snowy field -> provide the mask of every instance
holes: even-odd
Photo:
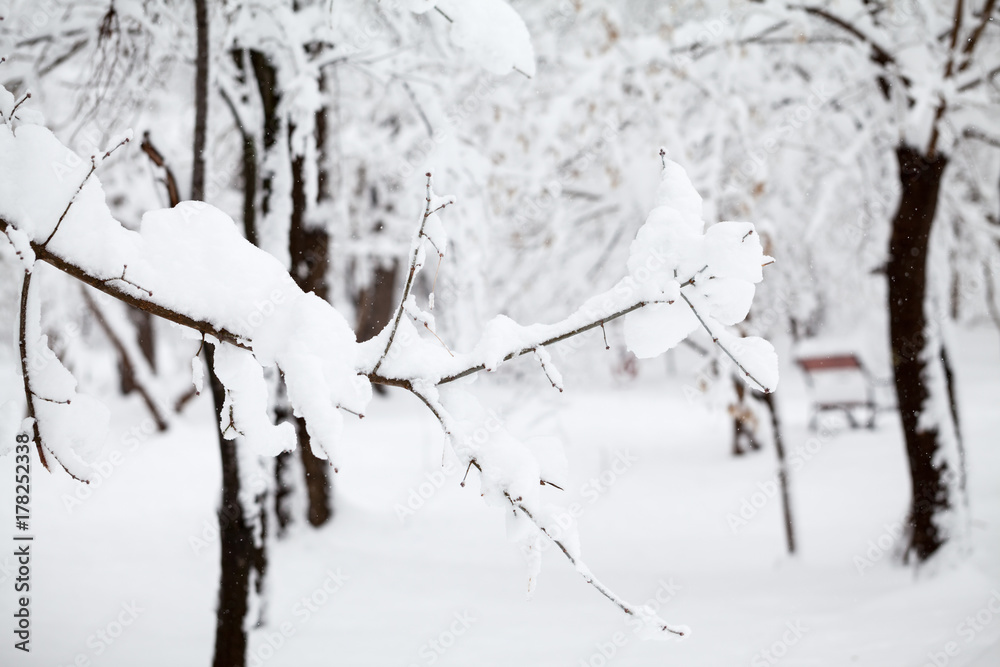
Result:
[[[891,412],[874,432],[838,429],[809,438],[803,381],[783,357],[783,385],[779,396],[793,468],[793,498],[800,553],[792,559],[785,554],[779,500],[773,493],[774,456],[771,449],[736,459],[730,455],[727,415],[685,398],[686,371],[664,376],[662,362],[647,365],[636,383],[569,383],[565,394],[513,385],[486,388],[509,428],[557,436],[566,440],[573,482],[554,499],[579,508],[584,554],[595,573],[629,600],[659,606],[663,619],[691,626],[692,636],[681,642],[642,642],[618,610],[585,584],[556,549],[548,549],[535,597],[526,600],[526,568],[517,547],[506,540],[502,511],[483,507],[474,470],[465,488],[458,485],[464,471],[449,463],[442,474],[440,429],[414,397],[400,393],[374,400],[368,419],[348,425],[342,471],[336,477],[336,517],[320,532],[301,525],[271,548],[265,626],[253,634],[248,664],[275,666],[505,665],[574,667],[611,665],[903,667],[992,667],[1000,664],[1000,422],[1000,347],[995,330],[961,333],[956,367],[968,454],[974,554],[958,569],[921,578],[892,561],[896,530],[909,494],[901,433]],[[220,470],[209,401],[204,396],[167,435],[148,437],[141,431],[145,415],[138,402],[114,405],[105,477],[88,495],[61,471],[50,475],[33,465],[33,652],[16,664],[50,667],[74,665],[137,667],[204,665],[211,661],[219,567],[215,517]],[[10,549],[4,549],[0,579],[5,589],[14,573]],[[13,456],[0,459],[5,491],[13,474]],[[2,642],[0,665],[14,664],[12,641]],[[0,614],[10,622],[14,600],[4,594]],[[0,522],[13,523],[9,491]]]

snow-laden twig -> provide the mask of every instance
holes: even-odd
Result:
[[[66,206],[53,229],[45,240],[41,245],[45,248],[57,232],[70,209],[77,199],[80,193],[100,164],[119,148],[127,143],[131,140],[131,130],[125,134],[125,135],[116,145],[109,149],[98,160],[98,155],[91,156],[91,168],[82,181]]]
[[[586,332],[641,308],[652,303],[648,301],[642,300],[631,304],[609,315],[601,317],[582,325],[570,325],[566,327],[567,330],[557,333],[537,342],[513,351],[503,357],[501,361],[508,361],[517,357],[532,353],[539,347],[546,347]],[[446,384],[486,369],[485,364],[477,364],[446,376],[441,379],[439,384]],[[560,327],[559,323],[553,327]],[[568,317],[564,322],[570,321]]]
[[[10,113],[11,120],[13,119],[16,112],[19,107],[27,100],[31,98],[31,92],[27,91],[17,103],[13,107]]]
[[[555,544],[586,581],[626,614],[649,621],[651,617],[638,607],[627,602],[595,577],[583,561],[568,548],[564,542],[557,537],[536,519],[534,515],[525,505],[521,497],[513,497],[507,488],[502,493],[515,510],[523,513],[542,534]],[[439,422],[449,443],[456,429],[452,423],[452,418],[436,396],[418,386],[412,386],[408,389],[425,404]],[[682,637],[686,635],[686,628],[673,627],[656,618],[658,630]],[[482,474],[483,470],[478,460],[474,456],[469,458],[465,475],[460,483],[463,488],[469,471],[473,466]],[[538,483],[562,490],[558,485],[542,479]]]
[[[720,340],[718,336],[707,323],[684,292],[681,290],[680,295],[690,308],[701,325],[710,336],[713,343],[719,347],[736,365],[745,376],[754,382],[763,393],[767,394],[771,394],[771,389],[755,377]]]
[[[429,238],[425,232],[428,220],[431,216],[454,202],[454,198],[444,198],[441,204],[432,210],[433,197],[432,188],[432,176],[429,171],[426,175],[427,180],[426,187],[425,208],[419,229],[411,245],[409,266],[407,278],[401,298],[395,314],[386,345],[381,355],[373,369],[373,374],[377,374],[393,343],[413,285],[415,277],[419,271],[422,239]],[[440,255],[442,250],[438,249]]]
[[[41,435],[36,414],[35,399],[50,400],[35,393],[31,386],[30,369],[30,359],[34,358],[30,346],[29,339],[33,339],[35,332],[29,332],[28,302],[32,273],[25,272],[22,284],[19,318],[19,351],[21,358],[23,383],[27,406],[28,416],[32,423],[32,440],[36,446],[40,461],[47,470],[51,470],[45,453],[47,450],[54,460],[74,479],[89,484],[89,480],[75,474],[50,448],[46,447]],[[52,401],[57,403],[68,404],[68,401]]]
[[[538,361],[551,385],[560,392],[564,392],[563,380],[562,376],[558,369],[556,368],[548,351],[542,347],[538,347],[533,350],[534,356]]]
[[[118,276],[108,279],[96,276],[89,270],[63,255],[52,252],[41,243],[31,241],[30,246],[35,255],[36,260],[42,261],[78,280],[125,303],[172,322],[212,336],[217,339],[245,349],[251,349],[248,341],[236,333],[207,321],[195,317],[166,303],[162,303],[153,298],[152,292],[143,289],[144,295],[139,297],[131,291],[124,290],[113,283],[120,281],[129,282]],[[0,216],[0,232],[18,228]]]
[[[507,498],[516,511],[520,511],[551,541],[557,546],[587,583],[591,585],[628,615],[646,619],[648,617],[640,612],[638,607],[629,603],[623,599],[594,576],[586,565],[579,557],[574,555],[561,540],[556,537],[533,516],[532,512],[517,499],[513,498],[505,492]],[[658,625],[658,630],[683,637],[687,632],[686,628],[673,627],[667,624]]]

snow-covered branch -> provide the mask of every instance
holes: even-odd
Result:
[[[752,385],[770,392],[778,383],[774,349],[764,339],[740,338],[724,329],[745,319],[768,258],[749,222],[721,222],[705,228],[701,199],[681,166],[665,158],[656,203],[631,245],[626,276],[609,290],[585,301],[576,311],[553,324],[522,325],[502,315],[488,322],[478,343],[469,352],[452,351],[438,338],[424,338],[413,322],[420,322],[432,333],[433,315],[418,308],[413,288],[429,247],[443,258],[449,241],[438,213],[455,200],[434,195],[428,175],[423,216],[411,246],[407,282],[393,320],[377,337],[360,344],[340,313],[313,293],[304,293],[277,259],[246,241],[228,216],[208,205],[192,201],[144,214],[138,233],[125,229],[109,213],[99,181],[91,176],[98,163],[85,164],[42,126],[20,125],[16,137],[8,126],[0,127],[0,226],[21,254],[26,276],[22,307],[22,357],[29,359],[29,347],[46,344],[28,290],[33,263],[40,260],[126,303],[192,329],[214,347],[214,369],[226,389],[220,429],[226,438],[238,433],[258,454],[275,455],[296,446],[292,425],[270,423],[264,368],[278,368],[294,412],[303,418],[315,456],[334,459],[344,413],[363,415],[371,398],[371,382],[402,386],[416,395],[437,418],[459,462],[480,471],[482,493],[487,503],[513,511],[529,546],[551,538],[589,583],[623,610],[664,634],[683,635],[685,630],[666,625],[649,610],[628,604],[590,574],[574,541],[553,534],[538,492],[543,485],[559,488],[559,481],[526,446],[499,424],[485,441],[473,434],[487,412],[466,390],[462,379],[528,353],[534,354],[552,385],[562,388],[562,379],[545,348],[624,316],[626,344],[638,357],[655,357],[681,342],[700,325],[707,329]],[[80,480],[88,477],[87,452],[99,443],[99,419],[80,413],[91,405],[77,393],[71,374],[56,361],[24,380],[30,415],[36,418],[36,442]],[[67,164],[63,180],[53,186],[44,177],[49,164]],[[87,422],[87,437],[62,438],[77,420]]]

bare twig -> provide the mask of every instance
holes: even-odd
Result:
[[[721,343],[718,337],[712,330],[705,321],[684,292],[682,290],[681,296],[688,305],[702,326],[710,336],[715,344],[732,360],[745,376],[751,379],[760,389],[763,393],[767,394],[771,393],[771,389],[767,387],[748,371],[743,365],[727,347]]]
[[[168,428],[168,424],[144,380],[152,374],[142,355],[133,353],[124,342],[123,336],[116,332],[102,308],[90,295],[86,289],[81,285],[81,292],[86,303],[98,324],[117,352],[124,373],[129,377],[156,423],[158,430],[164,431]],[[137,367],[143,368],[142,378],[137,372]]]
[[[56,233],[70,209],[89,179],[96,170],[98,165],[97,156],[91,156],[91,168],[88,172],[65,208],[52,231],[42,244],[43,249],[49,243]],[[116,145],[106,151],[102,157],[102,160],[108,158],[118,148],[129,142],[129,137],[126,136]]]
[[[151,142],[149,131],[145,131],[143,139],[140,145],[141,150],[148,155],[153,164],[162,169],[164,173],[164,182],[167,188],[168,198],[171,207],[176,206],[180,201],[180,197],[179,190],[176,179],[171,169],[167,164],[163,156]]]
[[[373,369],[373,373],[377,374],[388,353],[395,338],[405,308],[405,304],[410,294],[415,276],[418,271],[418,258],[420,254],[420,246],[423,238],[430,238],[424,233],[429,216],[446,207],[447,203],[443,204],[434,210],[431,210],[432,197],[431,182],[431,175],[429,171],[426,175],[427,180],[426,187],[425,210],[412,248],[407,278],[401,299],[397,308],[385,349]]]
[[[534,356],[538,361],[543,371],[553,388],[556,388],[561,394],[564,390],[561,380],[558,376],[558,372],[553,365],[550,371],[551,359],[547,352],[542,348],[536,347],[533,351]]]
[[[609,315],[562,333],[556,335],[532,345],[510,353],[500,361],[508,361],[517,357],[534,352],[537,347],[544,347],[554,344],[603,325],[605,323],[623,316],[648,304],[646,301],[639,301]],[[485,370],[485,365],[479,364],[445,377],[440,380],[439,384],[446,384],[480,371]]]
[[[17,110],[27,99],[31,98],[31,92],[29,91],[24,94],[24,96],[15,104],[10,113],[10,117],[13,119],[15,114]]]
[[[626,614],[632,616],[639,616],[634,606],[628,603],[616,594],[595,577],[584,564],[575,557],[566,546],[535,518],[519,499],[512,498],[506,491],[504,494],[516,511],[520,511],[551,541],[555,544],[586,581],[617,606]],[[685,631],[662,624],[659,630],[680,636],[685,636]]]
[[[31,272],[25,272],[22,284],[19,319],[19,351],[22,364],[22,372],[24,389],[27,405],[28,417],[32,419],[32,439],[35,444],[41,463],[46,469],[50,470],[43,450],[33,403],[33,393],[30,386],[29,361],[27,337],[27,317],[28,297],[31,278]]]
[[[88,480],[78,477],[67,467],[51,449],[44,445],[38,424],[34,402],[35,398],[41,398],[31,388],[29,364],[28,323],[27,313],[31,273],[25,272],[22,287],[19,318],[19,350],[22,362],[22,370],[23,382],[27,405],[28,415],[32,422],[32,439],[36,446],[40,461],[45,469],[51,471],[44,451],[48,450],[54,460],[72,477],[78,481],[89,484]]]

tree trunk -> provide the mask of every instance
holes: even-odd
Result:
[[[196,44],[197,42],[195,85],[195,113],[191,199],[200,201],[204,199],[205,181],[205,150],[207,138],[208,95],[209,73],[209,24],[207,0],[195,0]]]
[[[264,546],[266,513],[262,509],[265,496],[263,491],[256,496],[253,509],[245,507],[241,501],[241,488],[248,471],[241,469],[240,449],[246,445],[238,439],[226,441],[220,430],[219,439],[222,463],[222,494],[219,517],[221,552],[221,571],[213,667],[244,667],[246,663],[247,641],[246,620],[250,607],[250,594],[261,595],[266,567],[266,558]],[[208,373],[217,416],[221,418],[225,397],[225,389],[213,371]],[[204,352],[209,369],[214,368],[214,349],[206,344]],[[259,530],[255,536],[255,524]]]
[[[779,415],[773,393],[755,392],[755,396],[759,398],[770,411],[775,449],[778,462],[778,477],[782,501],[787,550],[790,555],[796,552],[796,542],[790,496],[788,469],[783,442]]]
[[[310,292],[327,301],[329,296],[326,275],[329,264],[329,235],[322,225],[310,225],[307,219],[308,205],[305,188],[305,157],[292,155],[292,211],[289,238],[289,245],[292,265],[291,274],[298,285],[304,292]],[[328,462],[315,456],[311,449],[310,439],[303,420],[296,418],[299,447],[306,482],[308,503],[307,517],[310,524],[317,527],[326,523],[332,515],[331,483],[328,470],[330,466]],[[288,128],[290,138],[296,129],[293,125]]]
[[[388,267],[376,266],[371,284],[360,291],[357,297],[358,322],[357,327],[357,335],[358,341],[365,341],[377,335],[389,322],[394,312],[396,306],[395,297],[395,287],[398,270],[398,262],[394,259]]]
[[[254,499],[252,507],[245,507],[243,500],[249,494],[241,493],[242,481],[249,471],[241,470],[241,457],[244,465],[252,459],[252,455],[240,457],[240,451],[245,445],[239,440],[228,440],[218,431],[222,470],[222,491],[219,512],[221,568],[213,667],[245,667],[247,650],[246,620],[250,607],[252,580],[254,592],[259,595],[262,591],[266,566],[265,545],[266,512],[262,509],[266,495],[266,485]],[[209,70],[209,29],[207,0],[195,0],[195,17],[197,37],[195,92],[195,117],[191,198],[203,201],[205,194],[205,156],[207,136]],[[225,389],[214,370],[214,348],[207,344],[204,349],[208,377],[218,424],[221,420],[225,401]]]
[[[889,260],[887,266],[890,332],[895,384],[911,476],[912,496],[907,521],[907,541],[904,547],[904,561],[914,559],[919,564],[927,561],[949,540],[956,537],[960,526],[956,516],[964,506],[961,456],[956,417],[951,408],[951,374],[945,363],[939,323],[927,315],[927,263],[930,235],[937,207],[940,184],[948,161],[945,155],[928,156],[904,143],[897,148],[901,197],[892,225]]]
[[[309,224],[306,218],[308,207],[305,186],[305,165],[303,156],[288,155],[291,161],[292,188],[291,193],[292,208],[289,232],[290,274],[303,291],[312,292],[324,300],[328,299],[326,276],[329,260],[329,236],[322,226]],[[265,53],[251,50],[250,57],[263,110],[263,136],[264,160],[278,145],[279,132],[286,132],[290,140],[295,130],[290,124],[286,127],[279,113],[280,93],[278,73]],[[332,515],[332,495],[327,462],[313,455],[308,435],[300,420],[296,420],[299,453],[303,465],[308,502],[307,517],[311,525],[318,527],[326,523]],[[266,216],[272,207],[273,175],[265,170],[263,174],[261,212]],[[287,519],[290,515],[289,508],[280,504],[276,506],[276,514]],[[279,504],[291,497],[287,489],[283,489]],[[284,473],[288,463],[287,459],[280,462],[278,470]],[[322,146],[322,137],[317,137],[317,145]],[[282,479],[278,483],[287,485],[288,479]]]

